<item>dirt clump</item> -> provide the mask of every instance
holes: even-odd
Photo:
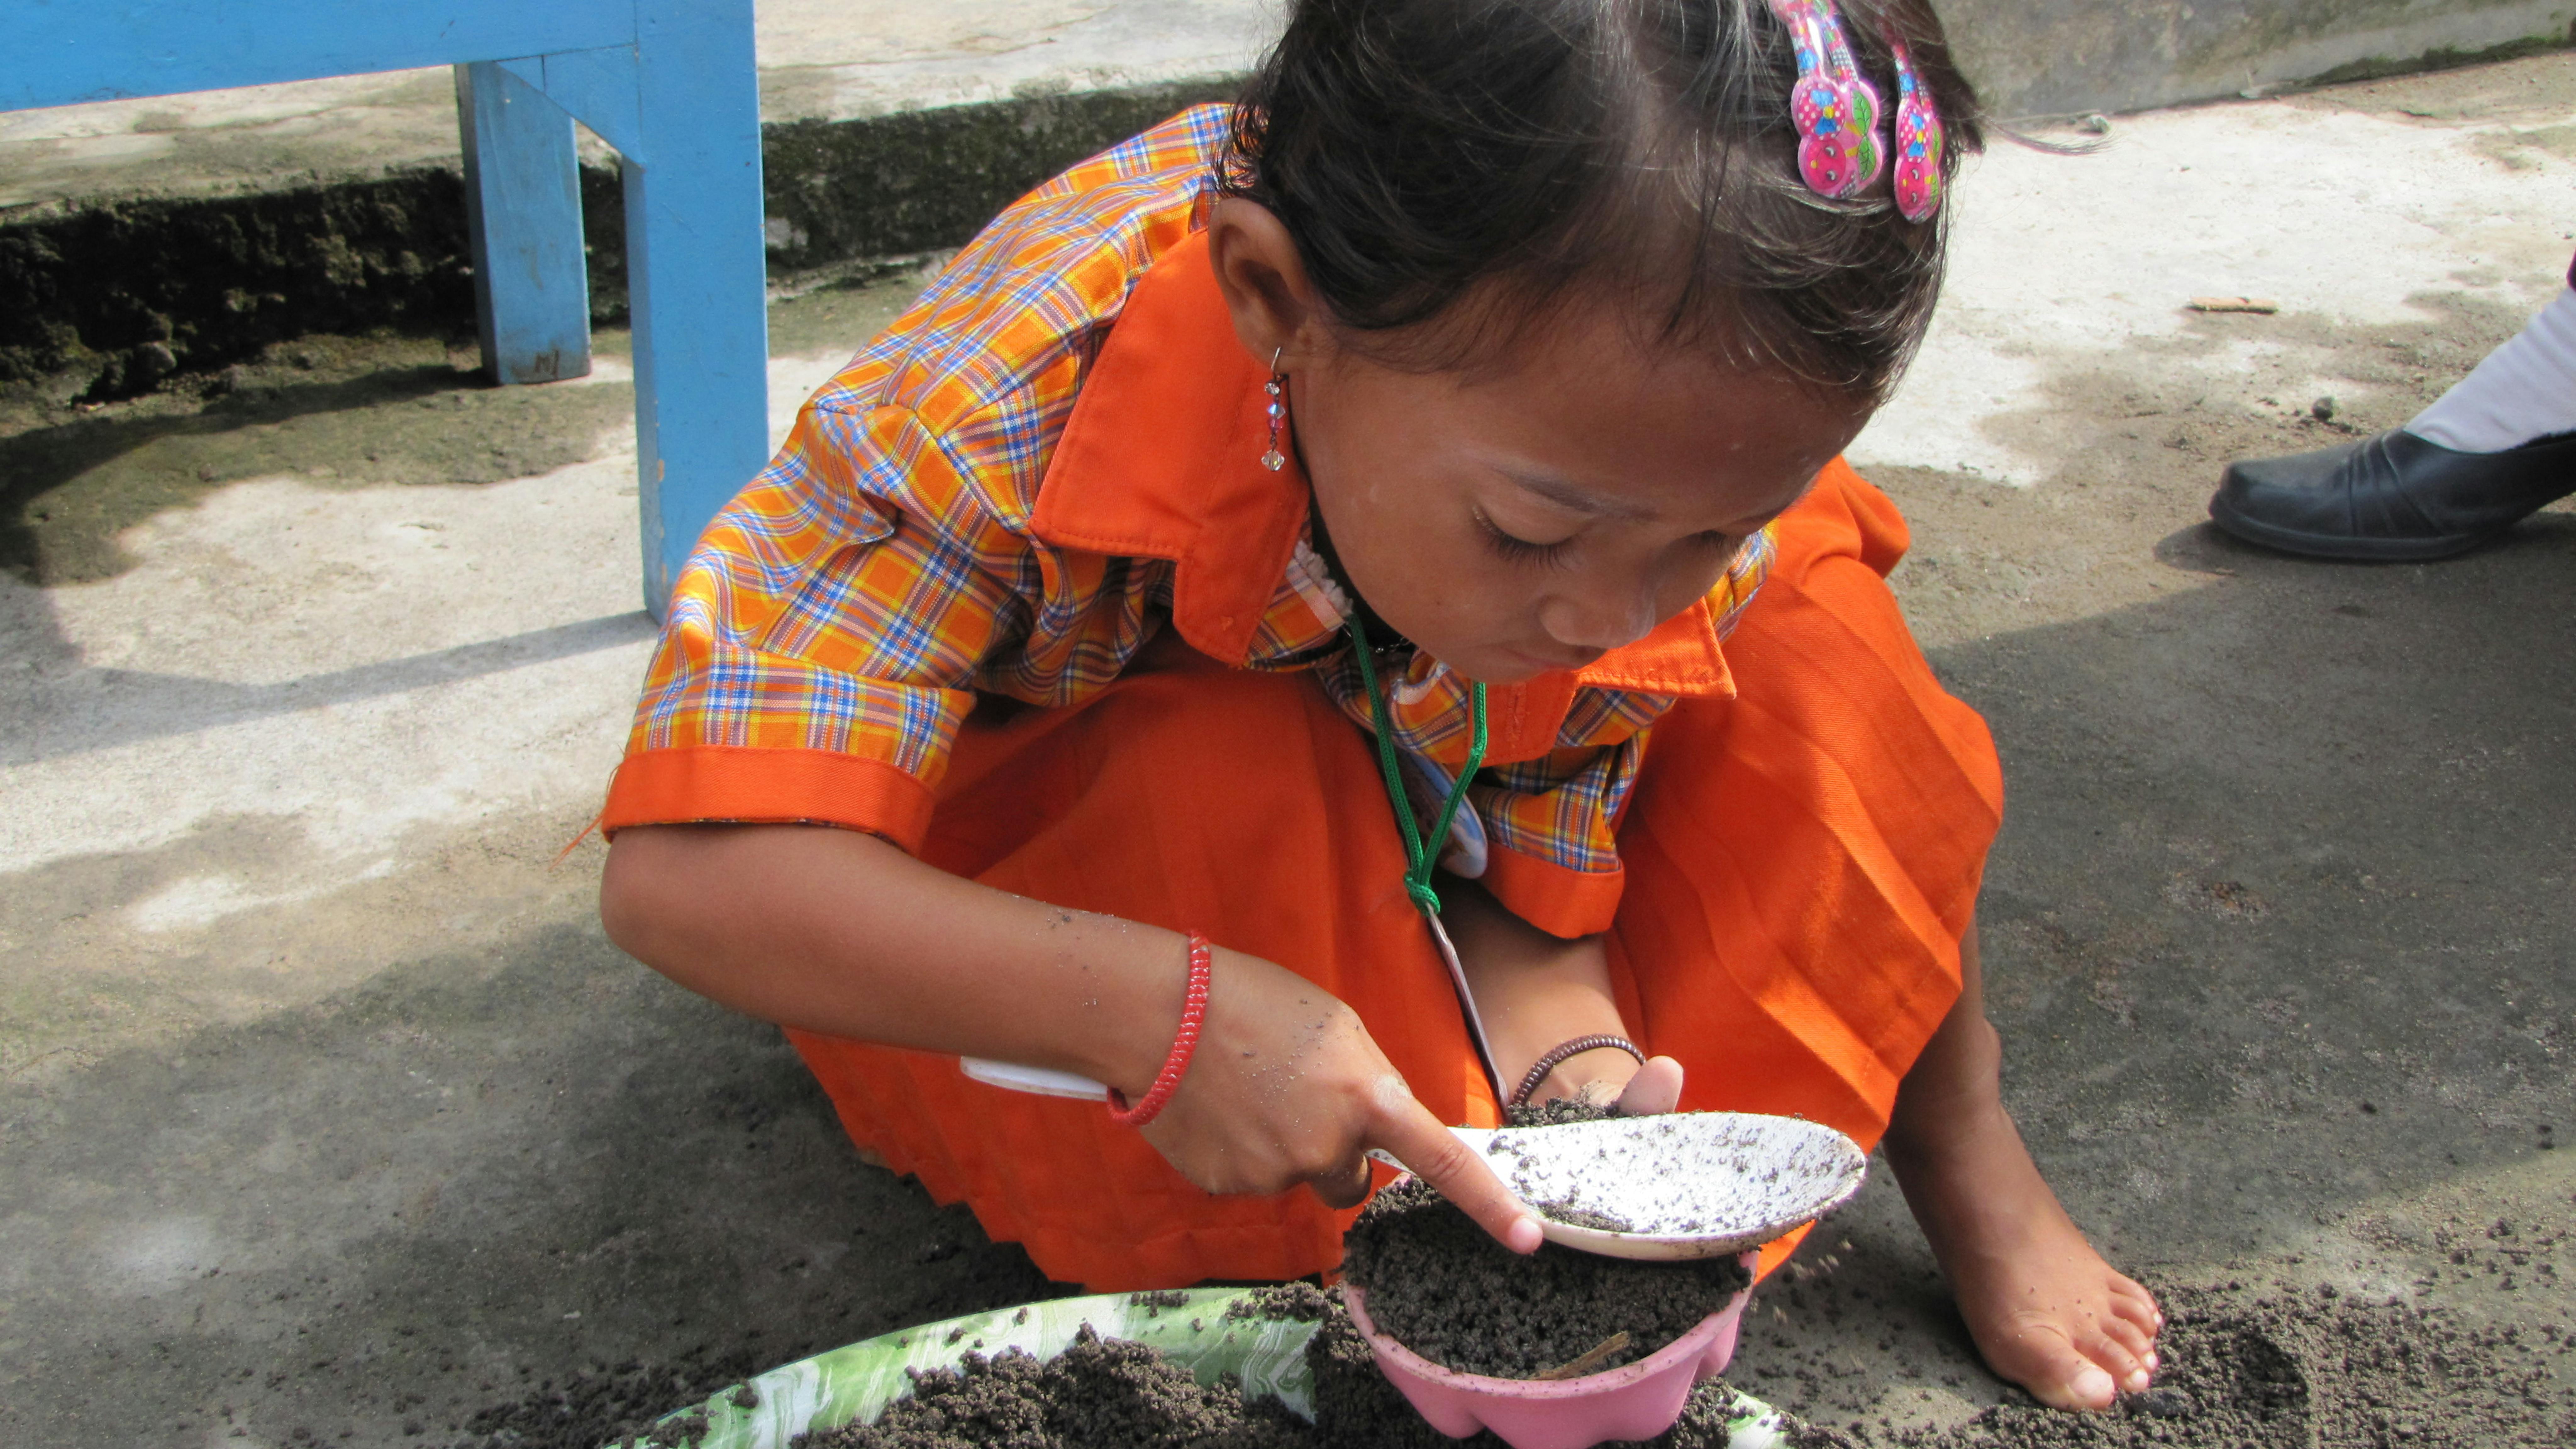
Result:
[[[1342,1305],[1309,1285],[1291,1284],[1272,1291],[1267,1307],[1227,1314],[1230,1321],[1254,1318],[1318,1322],[1306,1354],[1314,1385],[1314,1420],[1310,1425],[1270,1397],[1247,1399],[1233,1382],[1202,1386],[1188,1372],[1149,1346],[1085,1334],[1061,1356],[1043,1364],[1017,1349],[992,1358],[969,1353],[958,1371],[913,1372],[913,1394],[889,1407],[877,1422],[796,1436],[796,1449],[1314,1449],[1505,1449],[1489,1432],[1455,1441],[1431,1428],[1382,1374]],[[1727,1413],[1735,1394],[1722,1380],[1698,1384],[1673,1429],[1644,1444],[1606,1445],[1602,1449],[1724,1449],[1730,1440]]]
[[[1509,1105],[1505,1109],[1506,1127],[1537,1127],[1602,1120],[1617,1115],[1615,1107],[1574,1098],[1556,1098],[1543,1103]],[[1634,1231],[1634,1224],[1616,1215],[1559,1201],[1534,1202],[1529,1205],[1543,1216],[1576,1226],[1615,1232]]]
[[[2027,1405],[1999,1405],[1948,1431],[1898,1433],[1892,1442],[1913,1449],[2142,1449],[2148,1446],[2223,1445],[2238,1449],[2463,1449],[2473,1446],[2576,1444],[2576,1394],[2559,1379],[2576,1338],[2558,1329],[2476,1328],[2439,1309],[2361,1301],[2322,1287],[2257,1296],[2245,1291],[2174,1289],[2159,1294],[2168,1318],[2157,1346],[2162,1365],[2153,1389],[2122,1399],[2108,1414],[2076,1414]]]
[[[1749,1276],[1733,1258],[1653,1263],[1608,1258],[1548,1243],[1526,1258],[1503,1247],[1426,1183],[1401,1181],[1378,1193],[1345,1236],[1344,1273],[1367,1294],[1368,1313],[1382,1330],[1424,1358],[1458,1371],[1504,1378],[1530,1378],[1581,1357],[1622,1331],[1630,1343],[1597,1365],[1600,1372],[1646,1357],[1686,1333],[1749,1284]]]
[[[1615,1107],[1574,1098],[1558,1098],[1542,1103],[1509,1105],[1505,1110],[1505,1126],[1514,1128],[1558,1125],[1603,1120],[1617,1115]]]
[[[1238,1387],[1225,1381],[1206,1387],[1151,1347],[1130,1341],[1099,1338],[1086,1327],[1072,1347],[1045,1364],[1017,1348],[991,1358],[970,1352],[957,1370],[912,1371],[913,1393],[888,1408],[875,1423],[796,1436],[795,1449],[1089,1449],[1095,1446],[1136,1446],[1140,1449],[1300,1449],[1315,1442],[1314,1435],[1273,1398],[1246,1402]]]
[[[1228,1307],[1224,1316],[1229,1321],[1257,1319],[1276,1321],[1314,1322],[1336,1306],[1335,1300],[1313,1284],[1302,1281],[1292,1282],[1254,1289]]]
[[[1573,1226],[1609,1232],[1626,1233],[1636,1231],[1636,1224],[1622,1216],[1560,1200],[1529,1203],[1541,1216]]]

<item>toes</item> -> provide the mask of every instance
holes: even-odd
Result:
[[[2006,1341],[1987,1352],[1989,1362],[2001,1376],[2016,1381],[2042,1402],[2060,1409],[2103,1410],[2111,1406],[2119,1390],[2112,1373],[2072,1342],[2060,1324],[2024,1320]]]
[[[2116,1314],[2103,1318],[2098,1325],[2100,1333],[2126,1351],[2151,1376],[2160,1366],[2158,1355],[2154,1352],[2152,1332],[2134,1321]],[[2127,1392],[2138,1392],[2136,1388],[2126,1388]]]
[[[2164,1321],[2164,1314],[2155,1307],[2151,1298],[2141,1301],[2124,1297],[2115,1297],[2103,1328],[2129,1346],[2151,1375],[2162,1367],[2156,1346]]]
[[[2102,1322],[2102,1335],[2125,1350],[2152,1379],[2164,1363],[2156,1354],[2156,1344],[2146,1331],[2124,1318],[2105,1318]],[[2146,1385],[2126,1385],[2124,1381],[2119,1392],[2141,1392]]]
[[[2111,1376],[2099,1366],[2079,1358],[2072,1361],[2070,1372],[2052,1388],[2039,1385],[2027,1385],[2036,1397],[2053,1407],[2098,1412],[2110,1408],[2117,1396],[2115,1385]]]
[[[2110,1323],[2117,1320],[2106,1320],[2097,1324],[2096,1331],[2087,1334],[2077,1343],[2081,1352],[2097,1366],[2122,1393],[2142,1393],[2151,1383],[2151,1372],[2141,1351],[2130,1347],[2110,1331]]]
[[[2141,1285],[2122,1275],[2113,1273],[2110,1280],[2114,1310],[2146,1326],[2151,1334],[2163,1327],[2164,1315],[2152,1294]]]

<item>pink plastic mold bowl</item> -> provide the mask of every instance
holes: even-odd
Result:
[[[1364,1291],[1346,1282],[1340,1288],[1354,1324],[1370,1345],[1379,1368],[1432,1427],[1453,1438],[1464,1438],[1486,1428],[1517,1449],[1586,1449],[1608,1441],[1653,1439],[1676,1423],[1694,1384],[1722,1372],[1731,1361],[1750,1290],[1749,1286],[1687,1333],[1642,1360],[1599,1373],[1563,1380],[1515,1380],[1455,1372],[1423,1359],[1377,1328],[1364,1309]],[[1750,1273],[1756,1256],[1748,1252],[1740,1260]]]

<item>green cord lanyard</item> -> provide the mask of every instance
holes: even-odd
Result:
[[[1389,709],[1377,681],[1371,646],[1364,626],[1355,611],[1347,622],[1364,688],[1367,692],[1383,780],[1403,835],[1408,867],[1405,878],[1407,894],[1427,914],[1438,916],[1443,904],[1429,881],[1437,860],[1436,844],[1447,840],[1472,778],[1481,767],[1488,743],[1487,690],[1481,681],[1471,684],[1472,745],[1463,768],[1450,791],[1427,844],[1402,784]]]

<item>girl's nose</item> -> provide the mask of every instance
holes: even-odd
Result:
[[[1655,626],[1651,590],[1614,587],[1591,594],[1564,593],[1551,598],[1540,608],[1540,623],[1552,639],[1568,647],[1607,652],[1643,639]]]

